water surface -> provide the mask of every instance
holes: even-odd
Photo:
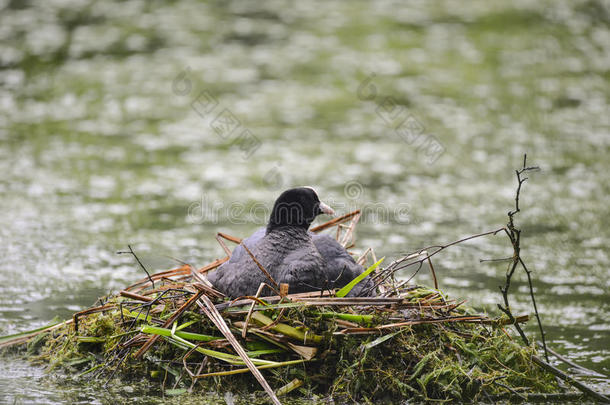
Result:
[[[133,0],[129,2],[96,1],[0,2],[0,334],[9,334],[46,324],[56,315],[64,318],[143,276],[130,257],[115,253],[132,243],[150,269],[161,270],[175,265],[170,256],[201,266],[224,254],[213,238],[217,230],[243,237],[261,225],[280,190],[297,185],[314,185],[321,196],[341,213],[363,207],[365,214],[357,234],[359,252],[370,246],[388,260],[427,245],[442,243],[503,226],[514,203],[515,173],[527,151],[531,163],[541,167],[524,186],[518,223],[523,229],[523,257],[533,270],[539,307],[552,347],[570,358],[604,374],[610,373],[608,281],[610,232],[609,127],[610,10],[604,1],[472,1],[457,7],[451,1],[374,2],[213,2],[185,1],[168,4]],[[503,236],[473,241],[434,257],[442,288],[452,297],[467,297],[470,305],[494,313],[506,264],[478,260],[508,256],[511,247]],[[89,390],[81,400],[78,391],[44,378],[41,370],[19,361],[1,361],[0,388],[7,403],[108,402],[124,388],[119,384],[111,391]],[[521,274],[512,294],[516,313],[531,313],[527,287]],[[148,397],[133,395],[141,403],[158,399],[155,386]],[[606,381],[592,382],[601,390],[610,391]],[[424,272],[415,281],[431,283]]]

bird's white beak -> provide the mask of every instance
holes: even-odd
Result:
[[[320,202],[319,205],[320,210],[324,213],[328,215],[334,216],[335,214],[334,210],[329,206],[326,204],[322,202]]]

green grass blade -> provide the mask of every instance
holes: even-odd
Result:
[[[382,257],[382,258],[372,265],[362,273],[337,292],[336,295],[338,297],[344,297],[361,281],[378,267],[384,259],[386,257]]]
[[[368,343],[362,345],[361,347],[365,350],[371,349],[372,348],[390,339],[396,335],[402,333],[408,328],[404,328],[397,331],[380,337]]]
[[[144,333],[159,335],[169,339],[173,343],[180,347],[196,348],[196,345],[179,336],[187,332],[177,332],[172,336],[171,330],[169,329],[151,326],[143,326],[140,330]],[[197,347],[196,351],[214,358],[236,365],[243,365],[244,363],[242,359],[238,356],[233,355],[213,350]],[[252,362],[257,365],[275,364],[276,362],[266,360],[252,359]]]
[[[197,322],[200,322],[197,320],[193,320],[186,322],[175,329],[178,331],[179,331]]]
[[[307,341],[311,342],[318,343],[322,342],[323,337],[309,332],[298,329],[286,324],[281,323],[273,324],[273,320],[265,315],[261,312],[253,312],[251,318],[257,322],[265,326],[272,325],[270,329],[286,336],[300,341],[306,343]]]
[[[42,331],[49,328],[57,325],[66,321],[55,321],[43,327],[42,327],[22,332],[10,335],[8,335],[0,337],[0,343],[2,343],[15,339],[19,338],[24,337],[31,334]]]
[[[326,318],[337,318],[345,320],[362,324],[370,324],[373,322],[374,316],[365,314],[360,315],[358,314],[341,313],[331,312],[317,312],[322,316]]]
[[[133,312],[125,308],[123,308],[123,315],[140,320],[148,322],[153,318],[149,314],[148,316],[143,313]]]
[[[281,353],[285,353],[285,350],[281,349],[277,348],[279,349],[269,349],[252,351],[248,351],[246,352],[250,358],[254,358],[258,357],[262,355],[269,354]]]

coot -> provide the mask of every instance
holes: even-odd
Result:
[[[289,284],[289,293],[295,293],[343,287],[364,271],[337,241],[328,235],[318,235],[307,230],[317,215],[322,213],[333,214],[332,209],[320,201],[315,191],[307,186],[288,190],[282,193],[275,202],[266,228],[262,228],[242,241],[276,282]],[[230,260],[208,275],[209,279],[215,287],[231,298],[255,294],[261,282],[269,283],[265,276],[242,246],[238,245],[233,252]],[[358,295],[369,291],[372,283],[368,276],[352,290],[350,295]]]

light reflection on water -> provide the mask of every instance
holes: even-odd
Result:
[[[380,203],[392,214],[402,203],[409,206],[407,217],[363,220],[358,232],[360,248],[374,246],[378,256],[393,256],[502,226],[513,202],[514,174],[524,152],[543,169],[525,185],[519,222],[524,227],[524,257],[535,273],[538,302],[551,341],[558,350],[599,371],[609,374],[608,345],[609,192],[608,47],[610,13],[601,2],[518,2],[513,5],[475,1],[456,9],[450,2],[414,2],[401,6],[386,1],[352,7],[338,2],[284,4],[239,2],[218,5],[189,1],[154,8],[139,0],[126,3],[47,2],[22,8],[0,1],[0,174],[0,333],[5,334],[41,326],[57,315],[65,317],[142,276],[128,257],[114,254],[131,242],[150,268],[159,270],[174,266],[171,256],[202,265],[223,254],[212,238],[218,230],[243,237],[259,226],[261,217],[247,212],[262,203],[269,207],[281,188],[305,184],[315,185],[323,198],[348,208]],[[470,305],[494,312],[505,267],[478,261],[510,254],[507,241],[498,236],[471,242],[443,253],[436,263],[442,286],[451,297],[468,297]],[[233,136],[220,137],[190,105],[205,90],[262,142],[246,160]],[[442,143],[446,151],[430,165],[423,150],[398,135],[376,112],[389,96]],[[39,390],[40,371],[17,361],[0,363],[20,381],[0,376],[0,387],[23,401],[61,402],[63,388],[52,385]],[[204,200],[213,206],[239,203],[244,210],[239,215],[219,209],[220,215],[189,218],[189,207]],[[515,283],[515,312],[531,312],[524,280]],[[191,91],[181,95],[173,90],[174,79],[187,68]],[[376,98],[362,97],[358,86],[372,74]],[[346,185],[354,181],[363,188],[356,196],[346,193]],[[92,391],[89,401],[104,401]],[[424,272],[416,280],[430,283]]]

